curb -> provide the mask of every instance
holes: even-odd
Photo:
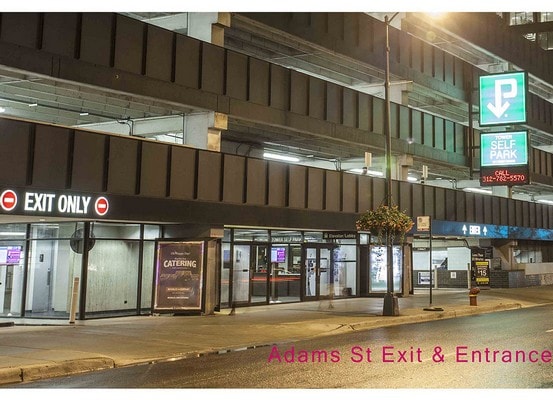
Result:
[[[88,358],[19,367],[0,368],[0,385],[13,384],[95,371],[106,369],[160,363],[227,353],[270,346],[275,343],[262,343],[264,344],[248,345],[226,349],[212,349],[205,351],[198,351],[177,355],[170,357],[156,358],[131,362],[119,363],[113,359],[105,357]],[[478,306],[466,309],[438,312],[431,312],[427,314],[405,315],[392,318],[388,317],[371,321],[342,325],[322,335],[329,336],[350,331],[366,330],[405,324],[417,323],[443,319],[447,319],[522,308],[521,303],[508,303],[491,306]]]
[[[21,367],[0,368],[0,385],[18,383],[65,376],[87,372],[95,371],[105,369],[114,368],[115,364],[113,360],[108,358],[89,358],[87,359],[80,359],[63,361],[50,364],[40,364]]]
[[[398,325],[405,324],[425,322],[443,319],[448,319],[488,313],[522,308],[522,305],[518,303],[511,303],[507,304],[501,304],[492,306],[476,307],[473,309],[467,309],[436,312],[432,311],[427,314],[423,314],[399,316],[395,318],[386,317],[387,319],[383,320],[363,322],[345,325],[349,330],[365,330]]]

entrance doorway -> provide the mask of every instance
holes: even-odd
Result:
[[[330,298],[334,291],[334,259],[333,250],[335,246],[324,244],[317,245],[310,244],[303,247],[304,283],[304,300],[317,300]]]
[[[233,284],[233,303],[238,304],[244,304],[267,303],[267,298],[268,276],[267,253],[267,246],[263,245],[248,245],[234,245],[234,250],[232,278]]]

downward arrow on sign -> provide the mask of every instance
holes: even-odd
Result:
[[[509,107],[510,103],[507,101],[501,105],[501,98],[499,104],[497,101],[498,99],[496,98],[496,103],[494,106],[492,103],[488,103],[487,108],[498,118],[500,118],[503,114]]]
[[[494,92],[494,104],[490,103],[487,104],[487,108],[499,119],[508,108],[509,108],[510,104],[507,100],[504,104],[502,99],[512,98],[516,97],[517,93],[517,83],[516,79],[500,79],[495,81]],[[509,86],[510,88],[505,92],[502,91],[502,86]]]

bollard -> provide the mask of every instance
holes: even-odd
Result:
[[[481,290],[477,287],[472,287],[469,292],[469,302],[470,306],[477,306],[477,296],[480,291]]]
[[[75,277],[73,283],[72,294],[70,310],[70,317],[69,322],[70,324],[74,324],[75,322],[78,304],[79,284],[79,277]]]

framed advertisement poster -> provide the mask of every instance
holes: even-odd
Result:
[[[154,269],[153,300],[153,312],[161,312],[198,311],[202,311],[204,242],[200,241],[185,242],[181,241],[158,241],[156,245],[156,253]]]

